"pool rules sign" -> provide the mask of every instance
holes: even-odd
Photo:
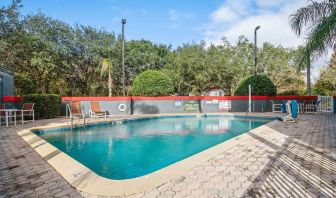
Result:
[[[218,104],[219,106],[219,110],[222,111],[227,111],[231,110],[231,100],[219,100]]]

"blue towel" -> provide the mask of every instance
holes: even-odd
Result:
[[[291,103],[291,114],[293,115],[291,115],[293,119],[296,119],[298,116],[298,105],[296,100],[292,100]]]
[[[282,101],[282,104],[281,109],[282,113],[286,113],[287,112],[286,107],[286,102],[284,101]]]

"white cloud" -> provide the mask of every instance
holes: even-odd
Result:
[[[211,18],[214,23],[231,22],[237,19],[238,17],[238,15],[229,7],[223,6],[211,14]]]
[[[261,28],[258,32],[258,37],[259,43],[268,42],[286,47],[295,47],[302,43],[302,40],[297,38],[295,34],[291,29],[289,25],[289,15],[297,9],[305,4],[307,0],[298,0],[294,2],[290,0],[255,0],[257,5],[267,6],[271,5],[273,6],[282,4],[277,10],[251,6],[250,8],[243,8],[237,11],[238,10],[231,9],[232,14],[228,17],[224,19],[223,9],[229,7],[236,7],[236,4],[242,4],[246,3],[245,0],[237,0],[233,2],[229,1],[223,5],[227,7],[222,6],[210,14],[210,21],[205,32],[205,40],[209,42],[219,43],[224,36],[231,42],[236,42],[239,36],[242,35],[253,41],[254,33],[254,28],[260,24]],[[231,16],[236,16],[235,23],[229,23],[234,18]],[[214,19],[214,16],[221,16],[222,18],[218,17]],[[218,14],[222,12],[222,15]]]
[[[261,7],[274,7],[279,6],[287,0],[256,0],[257,5]]]
[[[263,42],[268,42],[277,45],[281,45],[285,47],[296,47],[305,43],[304,42],[303,38],[298,38],[289,25],[289,16],[299,8],[308,4],[308,0],[252,0],[247,1],[245,0],[229,0],[212,12],[209,16],[210,21],[209,22],[204,30],[204,40],[209,43],[219,44],[222,42],[222,38],[225,37],[230,43],[235,43],[240,35],[243,35],[253,42],[254,37],[254,28],[260,24],[261,28],[258,32],[258,41],[259,47]],[[312,63],[314,68],[313,73],[314,77],[318,76],[318,71],[330,58],[330,52],[329,54]]]

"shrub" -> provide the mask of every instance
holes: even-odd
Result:
[[[30,94],[28,95],[24,95],[23,98],[23,102],[26,103],[35,103],[34,109],[35,113],[35,118],[38,119],[45,119],[54,118],[60,115],[61,103],[61,97],[60,95],[52,94]]]
[[[301,95],[305,95],[303,90],[292,89],[290,90],[286,90],[279,93],[276,95],[289,96],[294,96]]]
[[[251,85],[252,87],[252,95],[261,96],[263,95],[268,96],[272,96],[276,95],[276,88],[272,81],[266,76],[264,75],[254,75],[256,76],[251,76],[244,80],[240,82],[235,92],[235,95],[240,95],[244,96],[248,95],[248,86]]]
[[[174,93],[174,89],[172,81],[167,75],[158,71],[148,70],[138,75],[133,82],[131,90],[131,94],[133,95],[144,96],[159,96],[170,95]]]

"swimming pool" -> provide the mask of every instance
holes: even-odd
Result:
[[[200,152],[225,141],[272,121],[274,119],[249,118],[245,118],[229,116],[177,116],[173,117],[163,117],[145,118],[95,124],[91,124],[85,127],[67,128],[39,130],[33,132],[84,165],[99,175],[106,178],[117,180],[127,179],[142,176],[155,171]]]

